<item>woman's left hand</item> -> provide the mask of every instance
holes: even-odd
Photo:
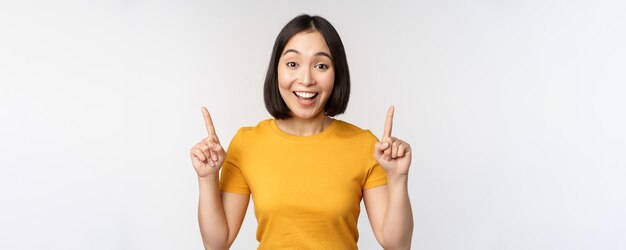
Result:
[[[394,108],[392,105],[388,110],[382,140],[375,144],[374,157],[377,161],[386,171],[388,175],[403,176],[409,175],[408,173],[411,161],[411,147],[407,142],[391,136],[393,121]]]

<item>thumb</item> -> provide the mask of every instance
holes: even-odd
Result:
[[[225,158],[226,154],[226,153],[223,147],[219,144],[213,144],[212,143],[211,148],[219,157],[221,159]]]
[[[390,146],[388,142],[380,142],[380,141],[375,143],[374,155],[375,159],[380,159],[382,156],[385,150]]]

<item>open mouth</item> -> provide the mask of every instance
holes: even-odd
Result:
[[[311,99],[315,98],[318,94],[319,93],[311,92],[305,92],[295,91],[293,92],[298,98],[305,99]]]
[[[304,105],[309,105],[314,103],[315,99],[318,95],[320,93],[314,92],[294,91],[294,95],[298,98],[299,103],[303,104]]]

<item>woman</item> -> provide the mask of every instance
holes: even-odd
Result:
[[[358,240],[357,223],[360,210],[360,200],[363,199],[372,228],[378,242],[386,249],[409,249],[413,227],[412,213],[407,189],[408,171],[411,160],[410,144],[391,136],[393,106],[388,111],[383,138],[381,142],[368,130],[363,130],[351,124],[331,118],[344,112],[347,106],[350,89],[349,71],[341,39],[331,24],[320,16],[300,15],[289,22],[277,36],[265,81],[264,94],[266,108],[275,119],[262,120],[256,127],[242,127],[231,141],[227,154],[221,146],[208,111],[202,108],[209,136],[194,146],[190,151],[193,165],[198,175],[200,192],[199,209],[199,222],[204,245],[208,249],[228,249],[239,232],[251,195],[255,204],[255,212],[258,222],[257,237],[260,249],[356,249]]]

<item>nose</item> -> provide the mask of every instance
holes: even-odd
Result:
[[[313,79],[312,74],[310,69],[306,68],[301,71],[300,81],[300,85],[301,84],[305,86],[309,86],[315,84],[314,80]]]

